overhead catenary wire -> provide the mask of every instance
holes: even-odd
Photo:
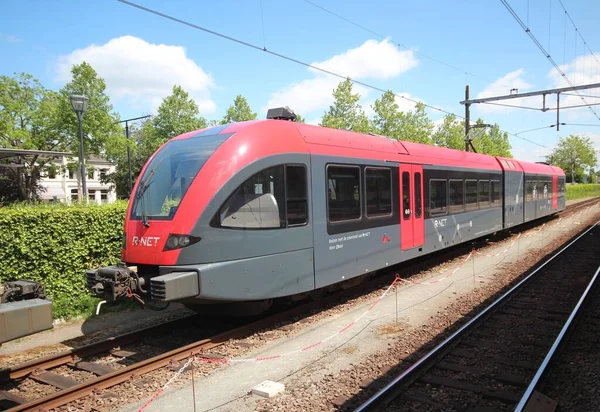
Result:
[[[598,64],[600,67],[600,61],[589,46],[588,44],[581,33],[581,32],[577,27],[575,23],[566,9],[566,8],[563,3],[562,0],[558,0],[559,3],[564,11],[566,17],[568,17],[568,18],[575,29],[577,34],[581,37],[582,40],[584,45],[589,51],[591,55],[595,60]]]
[[[521,19],[508,3],[506,0],[500,0],[501,2],[513,17],[519,24],[534,43],[540,50],[566,82],[572,87],[575,87],[566,74],[554,60],[551,56],[545,49],[535,36],[530,29]],[[578,95],[589,109],[600,122],[600,117],[592,107],[587,102],[584,97],[579,96],[579,92]]]
[[[243,40],[238,39],[175,17],[126,0],[116,0],[122,3],[158,16],[205,32],[231,41],[245,46],[283,59],[342,79],[347,79],[356,84],[384,93],[388,91],[379,87],[360,81],[351,78],[319,67],[268,49],[265,47],[261,47]],[[426,107],[439,112],[451,115],[466,121],[465,117],[429,104],[401,95],[394,93],[395,96],[415,103],[419,103]],[[548,147],[536,142],[506,131],[500,130],[511,136],[513,136],[533,144],[544,148],[550,150]]]

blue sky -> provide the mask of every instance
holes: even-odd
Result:
[[[340,19],[303,0],[225,0],[220,2],[183,0],[135,0],[139,4],[207,28],[339,73],[461,115],[465,84],[470,84],[472,96],[507,94],[514,86],[521,92],[564,86],[551,65],[520,27],[499,0],[364,1],[318,0],[314,2],[376,33],[372,33]],[[5,0],[0,18],[0,74],[11,75],[15,72],[28,72],[39,78],[46,87],[57,89],[69,80],[69,66],[85,59],[105,78],[112,103],[122,118],[152,113],[174,84],[180,84],[195,98],[205,118],[220,118],[238,93],[244,95],[262,118],[268,107],[285,104],[304,116],[310,123],[318,121],[331,102],[331,92],[339,80],[296,64],[154,15],[114,0],[83,1]],[[565,17],[558,0],[508,0],[511,6],[575,83],[600,82],[600,65],[575,34],[575,30]],[[498,122],[502,129],[514,133],[550,125],[556,121],[555,113],[477,105],[473,108],[472,117],[481,117],[488,123]],[[600,12],[600,2],[593,0],[563,0],[564,5],[596,56],[600,61],[600,26],[596,23]],[[600,127],[562,126],[560,132],[550,129],[521,134],[526,138],[551,148],[561,136],[576,133],[589,135],[600,150]],[[539,161],[548,150],[511,136],[514,157]],[[561,112],[561,122],[600,125],[600,121],[586,108]],[[356,87],[363,97],[361,102],[366,110],[381,93],[364,87]],[[506,103],[540,106],[539,98],[523,102],[510,101]],[[560,105],[579,103],[575,96],[565,96]],[[397,99],[402,108],[410,110],[413,102]],[[431,120],[440,120],[443,114],[429,110]],[[585,93],[600,96],[600,88]],[[594,108],[600,116],[600,105]]]

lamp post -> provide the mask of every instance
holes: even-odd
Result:
[[[80,150],[79,158],[80,166],[80,171],[82,182],[82,187],[83,195],[87,203],[88,199],[86,183],[86,176],[84,162],[84,152],[83,139],[82,124],[83,116],[87,108],[89,99],[87,97],[80,95],[70,95],[70,102],[73,109],[76,113],[78,118],[79,128]]]

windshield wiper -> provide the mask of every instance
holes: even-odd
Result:
[[[144,194],[147,189],[153,181],[152,179],[157,169],[160,165],[164,159],[163,158],[152,168],[148,175],[144,180],[140,182],[138,189],[138,193],[136,195],[136,199],[139,201],[141,197],[141,207],[142,221],[145,227],[149,227],[150,226],[147,215],[145,209],[145,199]]]

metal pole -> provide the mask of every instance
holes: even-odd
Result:
[[[557,124],[556,122],[557,131],[561,130],[559,128],[560,125],[559,120],[559,115],[560,97],[560,93],[557,93],[557,111],[556,109],[557,117]]]
[[[83,142],[82,121],[83,113],[79,111],[77,113],[79,125],[80,145],[80,157],[79,155],[80,163],[80,170],[82,182],[82,189],[84,198],[87,204],[88,197],[87,192],[86,179],[86,175],[84,163],[84,149]]]
[[[130,195],[132,191],[132,173],[131,158],[129,142],[129,135],[128,122],[126,119],[126,130],[127,148],[128,168],[129,177]]]
[[[465,150],[469,153],[470,139],[469,135],[470,131],[470,103],[468,103],[468,102],[470,98],[470,92],[469,85],[466,85],[465,94],[465,101],[467,101],[467,103],[465,103]]]

